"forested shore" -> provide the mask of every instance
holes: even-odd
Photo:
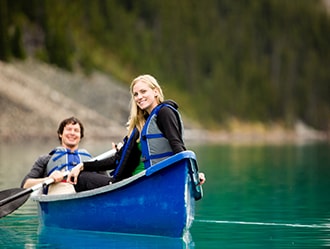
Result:
[[[235,1],[187,1],[128,1],[88,1],[80,0],[74,1],[50,0],[46,1],[2,0],[0,4],[0,59],[9,62],[14,59],[36,58],[50,64],[54,64],[71,72],[81,72],[88,75],[97,69],[127,84],[138,74],[147,73],[155,75],[163,86],[167,94],[178,101],[187,116],[202,128],[214,130],[224,129],[230,130],[234,121],[256,124],[261,123],[266,127],[273,127],[279,124],[287,129],[294,129],[296,124],[301,122],[316,130],[329,131],[330,123],[330,77],[328,66],[330,59],[330,20],[322,1],[301,0],[297,1],[277,0]]]

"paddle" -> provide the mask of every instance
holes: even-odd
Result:
[[[16,188],[0,191],[0,218],[1,218],[11,213],[17,209],[25,203],[30,196],[31,193],[41,188],[49,185],[53,183],[55,181],[52,179],[48,179],[43,182],[38,184],[37,184],[30,188],[25,189],[23,188]],[[90,160],[100,160],[111,156],[114,155],[117,150],[116,149],[112,149]],[[68,176],[68,172],[64,172],[64,176]]]
[[[5,190],[0,192],[0,218],[1,218],[11,213],[24,204],[30,196],[31,193],[43,187],[43,186],[47,186],[53,183],[55,181],[52,179],[48,179],[43,182],[36,185],[30,188],[25,189],[23,188],[17,188]]]

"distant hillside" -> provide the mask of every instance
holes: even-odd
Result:
[[[30,138],[39,139],[54,139],[59,122],[65,118],[71,116],[75,116],[80,119],[86,127],[86,136],[90,139],[107,139],[111,138],[111,141],[117,141],[122,139],[126,134],[125,125],[129,115],[129,104],[130,98],[128,86],[114,79],[110,76],[99,72],[95,72],[89,76],[77,73],[72,73],[36,60],[30,59],[24,61],[18,61],[10,63],[0,62],[0,107],[2,111],[0,113],[0,140],[5,141],[25,140]],[[207,136],[196,130],[192,130],[194,126],[184,117],[185,124],[187,137],[194,139],[206,138]]]
[[[157,1],[115,1],[111,0],[89,1],[87,5],[85,0],[67,1],[50,0],[44,1],[6,0],[0,2],[0,60],[9,62],[13,59],[35,58],[72,72],[81,71],[89,73],[97,69],[125,82],[142,73],[150,73],[160,81],[167,94],[179,102],[181,107],[189,117],[209,129],[218,129],[227,128],[233,119],[266,124],[280,123],[291,130],[299,120],[318,130],[330,131],[330,75],[328,66],[330,59],[330,16],[327,8],[329,0],[299,0],[212,1],[179,1],[175,0]],[[100,113],[111,113],[108,105],[99,105],[97,109]],[[85,104],[96,102],[99,98],[87,99],[83,93]],[[76,100],[74,92],[69,95]],[[85,91],[78,86],[77,90]]]
[[[129,114],[129,102],[130,98],[127,86],[102,73],[95,72],[89,76],[69,72],[41,62],[30,59],[25,61],[18,61],[11,63],[0,62],[0,141],[19,141],[31,139],[43,140],[56,138],[56,130],[60,121],[69,116],[76,116],[85,124],[87,139],[108,139],[112,141],[120,141],[126,133],[125,125]],[[261,123],[242,123],[237,120],[233,119],[225,130],[210,131],[198,129],[184,114],[184,110],[180,110],[184,120],[186,139],[201,142],[244,142],[267,142],[298,141],[312,139],[326,139],[326,134],[314,130],[301,123],[297,123],[294,130],[287,130],[278,125],[267,126]]]
[[[75,74],[70,74],[65,71],[40,62],[29,60],[25,62],[17,62],[10,64],[0,62],[0,106],[1,110],[0,117],[0,136],[4,139],[10,140],[34,137],[53,138],[56,134],[56,130],[59,122],[63,119],[70,116],[75,116],[82,120],[86,127],[86,135],[92,137],[98,138],[103,137],[122,137],[125,133],[124,125],[127,120],[129,95],[128,90],[119,83],[108,77],[102,74],[96,73],[89,77]]]

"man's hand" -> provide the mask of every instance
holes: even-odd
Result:
[[[60,182],[62,181],[64,177],[63,172],[56,170],[50,174],[49,178],[52,178],[53,179],[55,183]]]

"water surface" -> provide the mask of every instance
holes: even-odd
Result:
[[[257,145],[249,146],[227,145],[199,146],[195,145],[190,147],[196,152],[201,170],[206,173],[207,182],[204,186],[204,198],[196,203],[196,210],[195,221],[190,231],[190,239],[182,240],[141,236],[126,235],[57,229],[38,231],[38,220],[36,204],[30,200],[14,213],[0,220],[0,248],[203,248],[208,249],[217,248],[321,248],[330,247],[330,200],[329,196],[330,182],[330,146],[326,144],[306,144],[304,145],[281,145],[273,146]],[[58,144],[32,144],[27,145],[7,144],[0,144],[0,190],[19,186],[21,180],[38,155]],[[111,147],[111,142],[99,144],[86,144],[86,148],[96,155]]]

